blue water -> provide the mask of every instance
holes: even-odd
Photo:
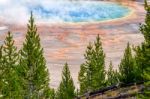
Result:
[[[130,11],[131,10],[126,7],[115,3],[101,2],[91,1],[85,1],[69,2],[63,1],[65,2],[52,2],[44,6],[43,4],[33,5],[29,5],[28,9],[32,10],[37,18],[38,19],[44,21],[52,21],[69,22],[88,22],[103,21],[118,18],[125,17],[123,16],[127,15]]]

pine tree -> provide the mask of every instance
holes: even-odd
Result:
[[[136,64],[138,68],[140,75],[140,77],[138,77],[142,80],[140,81],[145,81],[144,85],[145,85],[144,95],[143,93],[142,99],[149,99],[150,95],[150,7],[147,2],[147,0],[145,0],[145,9],[147,13],[146,14],[145,23],[140,26],[140,30],[141,32],[144,36],[144,42],[139,46],[137,46],[135,50],[136,54]]]
[[[86,62],[82,64],[81,63],[79,75],[78,77],[80,85],[80,94],[82,94],[88,91],[90,91],[88,90],[92,88],[91,77],[91,73],[90,73],[92,70],[91,71],[92,67],[91,61],[92,59],[92,47],[91,42],[87,47],[86,54],[84,56],[86,60]]]
[[[94,74],[94,81],[91,83],[94,83],[95,81],[94,89],[98,89],[104,87],[105,85],[105,74],[106,76],[105,67],[105,54],[104,54],[102,46],[99,35],[98,35],[95,42],[94,43],[94,55],[93,53],[94,61],[93,59],[94,64],[93,65],[96,72]]]
[[[135,82],[136,80],[135,67],[134,63],[134,59],[132,55],[132,51],[130,47],[130,45],[128,42],[127,47],[125,50],[124,55],[119,66],[120,76],[119,80],[120,78],[120,82],[122,82],[126,84]]]
[[[56,94],[54,89],[51,89],[49,94],[50,94],[49,98],[50,96],[50,99],[56,99]]]
[[[84,54],[85,59],[85,63],[81,64],[80,69],[79,75],[78,77],[80,85],[80,93],[82,94],[88,91],[93,91],[101,88],[105,86],[106,86],[105,77],[105,54],[104,54],[102,46],[99,35],[98,35],[95,42],[93,43],[95,44],[90,43],[87,48],[85,55]]]
[[[18,68],[18,63],[19,55],[18,57],[17,47],[14,46],[14,42],[12,34],[9,31],[8,34],[4,42],[3,49],[2,47],[1,54],[1,59],[2,57],[1,63],[2,65],[1,70],[3,74],[2,75],[2,80],[3,84],[2,91],[3,98],[9,98],[14,99],[12,98],[19,99],[21,97],[20,94],[22,89],[21,85],[20,76],[19,78],[17,71],[18,73],[17,66]]]
[[[149,56],[150,50],[150,7],[147,3],[147,0],[145,0],[145,9],[147,12],[145,20],[145,23],[140,26],[140,30],[143,35],[144,35],[144,40],[145,38],[144,42],[141,42],[143,43],[135,48],[136,56],[135,54],[136,64],[138,69],[138,73],[140,74],[138,78],[140,80],[145,80],[143,79],[144,69],[147,69],[145,68],[149,67],[150,63],[150,54]]]
[[[110,85],[117,84],[119,81],[119,77],[118,79],[119,75],[117,71],[118,70],[113,70],[113,67],[112,62],[111,60],[109,67],[109,68],[107,72],[107,86],[112,86]]]
[[[27,31],[26,38],[25,42],[23,43],[23,47],[21,51],[20,52],[21,56],[20,63],[20,70],[19,74],[24,78],[24,87],[25,91],[24,92],[25,98],[43,99],[46,99],[50,97],[50,93],[49,95],[51,89],[49,87],[49,75],[48,70],[46,66],[46,62],[44,57],[43,54],[43,48],[41,46],[40,41],[39,34],[37,34],[37,28],[35,24],[34,23],[34,19],[32,14],[31,12],[31,16],[29,22]]]
[[[67,62],[64,66],[62,73],[62,80],[58,88],[57,93],[57,99],[74,99],[75,97],[75,88],[72,77],[71,77],[69,69]]]
[[[3,71],[3,65],[2,52],[2,48],[3,48],[1,44],[0,49],[0,99],[2,97],[2,93],[3,87],[4,86],[3,83],[3,73],[4,69]]]

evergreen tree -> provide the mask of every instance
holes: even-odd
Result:
[[[95,42],[93,43],[95,44],[90,43],[87,48],[85,55],[84,54],[85,59],[85,63],[81,64],[80,69],[79,75],[78,77],[80,85],[80,93],[82,94],[88,91],[93,91],[101,88],[105,86],[106,86],[105,77],[105,62],[104,57],[105,59],[105,54],[104,54],[102,46],[99,35],[98,35]]]
[[[79,75],[78,77],[80,85],[80,94],[82,94],[88,91],[90,91],[88,90],[92,88],[91,78],[91,74],[89,73],[93,70],[91,70],[92,68],[91,61],[90,61],[92,57],[91,58],[92,52],[92,47],[91,42],[87,47],[86,54],[84,55],[86,60],[86,62],[82,64],[81,63]]]
[[[43,93],[44,93],[42,97],[42,98],[51,99],[55,99],[55,90],[52,88],[47,87],[47,88],[44,89]]]
[[[57,99],[74,99],[75,97],[75,88],[72,77],[71,77],[69,69],[67,62],[64,66],[62,73],[62,80],[59,86],[57,93]]]
[[[113,70],[113,66],[111,61],[109,67],[109,68],[107,72],[107,86],[112,86],[110,85],[117,84],[119,81],[119,77],[118,79],[119,75],[117,71],[118,70]]]
[[[1,44],[0,49],[0,99],[2,97],[2,93],[3,85],[3,65],[2,52],[2,48],[3,48]]]
[[[136,47],[135,50],[136,55],[135,56],[136,63],[137,69],[137,71],[139,75],[138,74],[138,78],[140,81],[145,79],[143,78],[144,70],[145,69],[148,67],[149,69],[150,63],[150,54],[149,56],[150,50],[150,7],[147,3],[147,0],[145,0],[145,10],[147,11],[145,21],[145,23],[140,26],[140,30],[143,35],[144,35],[144,39],[145,39],[143,43],[142,41],[142,44]]]
[[[14,42],[12,34],[9,31],[8,34],[4,42],[3,50],[1,47],[2,51],[1,49],[1,65],[2,81],[2,92],[3,98],[19,99],[21,96],[20,97],[21,90],[22,90],[20,77],[19,77],[17,72],[18,62],[18,58],[19,58],[18,54],[17,49],[14,45]]]
[[[46,62],[44,57],[43,54],[43,48],[41,47],[39,35],[37,33],[37,28],[35,24],[34,23],[34,19],[32,14],[31,12],[31,16],[29,22],[27,31],[26,38],[25,42],[23,43],[23,47],[21,51],[20,52],[21,56],[20,63],[20,70],[19,74],[24,78],[24,85],[25,93],[24,91],[25,97],[26,98],[42,99],[46,99],[50,97],[50,93],[49,95],[51,89],[49,87],[49,75],[48,70],[46,66]]]
[[[120,76],[119,80],[120,78],[120,82],[122,82],[126,84],[135,82],[136,80],[135,67],[134,63],[135,63],[134,59],[132,55],[132,51],[130,47],[130,45],[128,42],[127,46],[126,50],[125,48],[124,56],[121,61],[121,62],[119,66]]]
[[[144,86],[145,84],[145,88],[144,93],[142,97],[142,99],[149,99],[150,95],[150,6],[148,5],[147,0],[145,0],[145,9],[147,13],[146,14],[145,23],[140,26],[140,30],[141,32],[144,36],[144,42],[139,46],[137,46],[135,50],[136,54],[136,64],[138,68],[140,75],[140,77],[139,77],[141,81],[145,81]]]
[[[50,99],[56,99],[56,94],[54,89],[51,89],[49,94],[50,96],[49,95]]]

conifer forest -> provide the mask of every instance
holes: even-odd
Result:
[[[15,39],[13,33],[10,29],[4,39],[3,43],[0,43],[0,99],[150,99],[150,8],[149,4],[150,4],[147,0],[143,0],[143,8],[145,12],[144,17],[144,21],[138,26],[138,30],[139,30],[144,39],[140,44],[134,45],[129,42],[126,43],[124,51],[121,60],[117,66],[111,60],[107,63],[108,65],[106,69],[106,57],[107,55],[104,50],[103,45],[102,39],[101,35],[97,33],[94,40],[89,42],[84,53],[84,62],[78,66],[81,68],[78,72],[78,75],[74,75],[77,79],[78,84],[76,85],[72,76],[70,65],[67,60],[62,66],[61,78],[59,84],[58,88],[54,88],[50,85],[51,79],[51,75],[47,65],[47,61],[44,53],[44,49],[40,39],[42,39],[39,34],[37,25],[36,24],[36,14],[34,10],[30,12],[30,16],[28,19],[25,37],[23,41],[22,46],[18,48],[15,44]],[[54,78],[58,78],[56,74]],[[131,1],[135,2],[136,0]],[[119,0],[116,2],[120,2]]]

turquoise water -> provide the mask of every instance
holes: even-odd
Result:
[[[119,18],[123,17],[129,13],[130,11],[131,10],[126,7],[115,3],[102,2],[90,1],[86,1],[68,2],[65,1],[61,2],[51,2],[47,4],[44,6],[43,4],[33,5],[29,5],[29,10],[32,10],[37,18],[38,19],[42,21],[53,22],[91,22],[102,21]]]

